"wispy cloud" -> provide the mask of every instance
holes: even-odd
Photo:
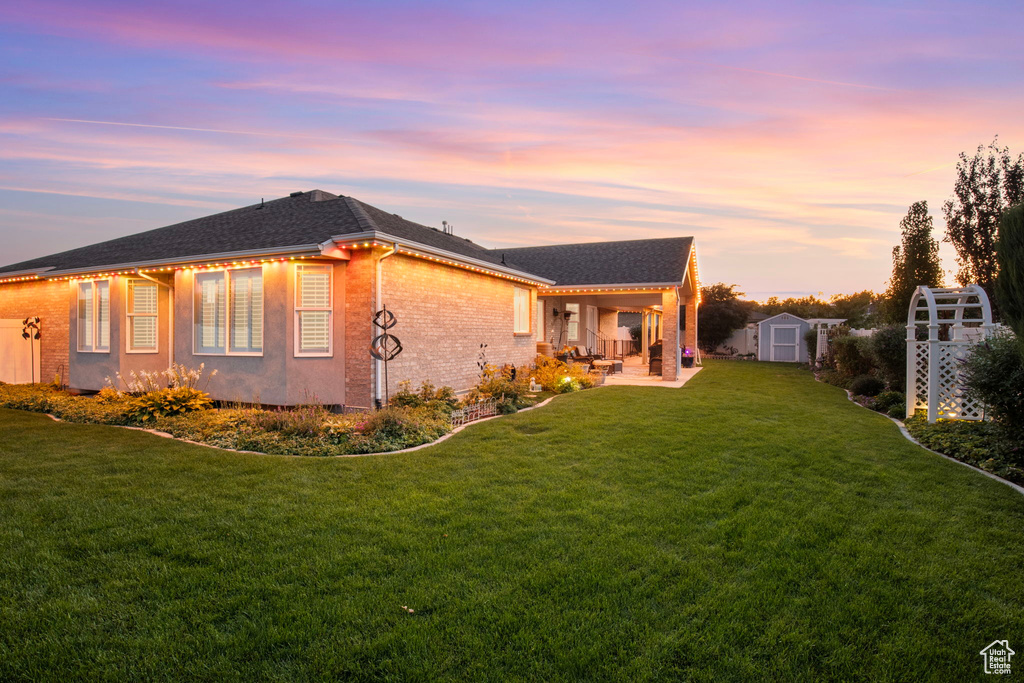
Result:
[[[55,209],[49,220],[37,197],[102,202],[112,231],[162,224],[316,186],[351,194],[426,224],[453,222],[460,234],[496,246],[688,234],[699,238],[704,280],[737,282],[749,290],[851,290],[884,285],[903,207],[924,198],[936,208],[949,193],[957,153],[992,139],[1023,140],[1024,74],[1012,67],[1024,51],[1009,39],[1022,11],[1004,11],[999,23],[987,11],[893,12],[884,7],[823,6],[811,14],[798,5],[729,4],[703,7],[670,2],[641,12],[620,3],[593,2],[586,10],[556,2],[482,5],[380,3],[347,7],[305,4],[278,7],[227,0],[195,9],[166,5],[41,0],[0,6],[0,39],[11,76],[0,80],[0,190],[6,187],[0,232],[19,231],[10,261],[51,250],[53,239],[20,235],[29,220],[58,235],[66,219]],[[147,202],[145,215],[117,221],[117,212]],[[975,45],[1003,45],[999,55]]]

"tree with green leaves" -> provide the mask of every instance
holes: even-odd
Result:
[[[726,342],[735,330],[743,328],[746,324],[749,308],[747,303],[740,300],[744,293],[735,291],[738,285],[732,284],[717,283],[701,288],[701,304],[698,310],[698,344],[704,352],[712,353],[720,346]]]
[[[933,222],[925,200],[911,205],[906,216],[901,221],[902,244],[893,248],[893,271],[882,307],[884,318],[889,322],[896,323],[905,320],[912,297],[918,286],[939,287],[944,282],[939,251],[939,242],[932,237]]]
[[[962,285],[978,283],[993,300],[994,307],[998,306],[994,296],[994,288],[998,267],[995,252],[1001,214],[1008,208],[1024,201],[1024,153],[1012,159],[1008,147],[999,148],[997,136],[987,147],[981,145],[972,158],[961,152],[953,197],[942,206],[946,224],[946,240],[956,248],[959,269],[956,280]]]
[[[996,284],[996,297],[1004,322],[1013,330],[1024,352],[1024,204],[1019,204],[1003,213],[1000,223],[999,238],[996,248],[997,259],[999,268]]]

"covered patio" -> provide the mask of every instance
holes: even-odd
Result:
[[[538,297],[538,343],[549,344],[555,354],[568,347],[583,347],[592,355],[600,355],[605,359],[622,361],[622,373],[608,374],[609,383],[618,383],[628,377],[634,380],[674,382],[683,375],[682,361],[685,350],[693,350],[696,343],[696,307],[693,294],[681,285],[669,288],[581,287],[562,288],[556,286],[542,289]],[[617,339],[619,332],[618,318],[620,312],[641,314],[641,337],[638,344]]]
[[[630,360],[629,366],[638,378],[637,363],[645,367],[654,381],[674,382],[682,376],[683,349],[695,350],[697,338],[697,310],[700,294],[695,245],[692,236],[653,239],[556,245],[499,250],[503,262],[554,281],[554,285],[538,287],[535,316],[538,347],[556,355],[569,347],[585,347],[590,355],[598,354],[609,359]],[[618,316],[620,312],[640,313],[643,331],[638,347],[631,342],[623,343],[618,339]],[[652,348],[663,351],[661,360],[652,363]]]

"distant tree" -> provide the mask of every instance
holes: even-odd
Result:
[[[802,318],[844,318],[853,327],[864,327],[873,321],[878,297],[873,291],[867,290],[851,294],[836,294],[825,300],[814,296],[792,297],[782,300],[777,297],[770,297],[766,302],[754,304],[754,309],[767,315],[772,316],[783,312],[787,312]]]
[[[896,323],[905,320],[911,299],[918,286],[938,287],[942,285],[943,277],[939,252],[939,242],[932,237],[933,223],[925,200],[912,204],[901,223],[902,244],[892,249],[893,269],[882,307],[882,314],[887,322]]]
[[[994,285],[998,268],[995,256],[995,245],[998,238],[999,220],[1005,209],[1024,201],[1024,153],[1013,159],[1007,147],[999,148],[997,136],[987,147],[979,146],[975,155],[969,158],[964,152],[960,154],[953,197],[942,206],[946,224],[946,241],[955,246],[959,267],[956,280],[962,285],[978,283],[994,301]]]
[[[1000,231],[996,251],[999,269],[996,284],[996,297],[1004,322],[1013,330],[1024,352],[1024,204],[1020,204],[1004,212],[1000,222]]]
[[[698,309],[698,344],[703,351],[711,353],[727,341],[733,332],[745,326],[750,306],[739,299],[745,294],[735,291],[736,284],[715,283],[701,288],[701,303]]]
[[[865,290],[851,294],[838,294],[830,297],[827,309],[819,317],[841,318],[846,320],[848,325],[852,328],[865,328],[873,326],[879,318],[878,312],[880,297],[871,290]]]

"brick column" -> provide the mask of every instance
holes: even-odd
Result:
[[[690,349],[696,353],[698,329],[697,322],[697,310],[696,297],[692,296],[684,300],[686,307],[686,328],[684,338],[684,346]]]
[[[675,289],[663,291],[662,298],[662,306],[663,314],[661,323],[663,344],[662,351],[662,378],[666,381],[675,381],[679,375],[680,361],[680,345],[678,299]]]

